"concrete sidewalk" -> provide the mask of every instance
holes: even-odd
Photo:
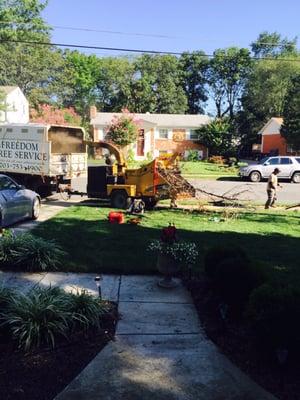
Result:
[[[156,276],[122,276],[105,275],[101,284],[103,297],[118,302],[122,318],[118,323],[115,341],[109,343],[75,379],[54,400],[62,400],[179,400],[275,400],[275,397],[265,391],[250,379],[221,354],[214,344],[206,337],[189,294],[183,286],[170,290],[158,288]],[[50,273],[38,274],[13,274],[0,272],[0,278],[6,286],[16,287],[25,291],[36,285],[58,285],[67,290],[78,288],[85,288],[96,295],[97,291],[94,281],[95,274]]]

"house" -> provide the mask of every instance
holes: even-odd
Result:
[[[26,98],[20,88],[16,86],[0,86],[0,97],[2,101],[2,95],[4,95],[4,99],[1,103],[0,118],[0,123],[29,123],[29,104]],[[4,110],[1,109],[4,108]]]
[[[287,143],[284,137],[281,136],[280,129],[283,123],[283,118],[275,117],[270,119],[258,133],[261,137],[261,153],[265,154],[282,155],[295,155],[296,153]]]
[[[155,157],[165,154],[179,153],[184,157],[188,156],[190,150],[196,150],[200,159],[208,157],[208,148],[197,141],[196,129],[210,122],[210,117],[203,115],[162,114],[139,113],[134,116],[139,120],[140,126],[139,135],[136,142],[132,146],[136,160],[142,160],[150,156]],[[113,117],[123,115],[119,113],[97,112],[95,105],[90,108],[90,121],[92,128],[94,141],[105,140],[106,133],[105,129],[111,122]]]

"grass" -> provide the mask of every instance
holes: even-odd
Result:
[[[229,167],[225,165],[215,164],[204,161],[188,162],[190,161],[181,161],[180,164],[181,172],[184,177],[191,178],[208,180],[216,180],[224,177],[229,178],[237,179],[239,167],[233,166],[234,167]],[[138,168],[142,165],[148,161],[136,161],[128,165],[129,168]],[[89,159],[88,162],[89,165],[105,165],[104,161],[102,160]]]
[[[229,177],[237,178],[239,168],[235,166],[229,167],[225,165],[215,164],[203,161],[190,162],[181,162],[180,164],[181,168],[181,172],[184,177],[202,179],[210,179],[215,180],[224,177],[230,178]]]
[[[196,268],[201,269],[205,252],[213,245],[219,244],[231,246],[233,244],[241,246],[254,258],[267,263],[298,272],[299,258],[298,249],[300,233],[300,215],[296,212],[247,212],[239,213],[235,218],[231,218],[222,222],[219,218],[213,218],[217,214],[165,209],[148,212],[143,216],[141,224],[137,226],[129,224],[113,225],[108,223],[107,218],[110,209],[102,207],[75,206],[65,210],[52,219],[40,224],[32,233],[47,239],[55,239],[58,243],[68,254],[64,259],[60,271],[144,274],[156,272],[156,256],[146,250],[150,240],[159,238],[161,228],[167,226],[169,222],[175,223],[181,239],[196,242],[200,251],[200,255]]]

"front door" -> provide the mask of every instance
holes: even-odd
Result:
[[[137,156],[144,156],[144,150],[145,138],[144,129],[140,129],[138,134],[137,145]]]

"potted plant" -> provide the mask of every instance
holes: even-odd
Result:
[[[167,288],[172,288],[179,284],[171,278],[179,271],[181,266],[194,264],[198,255],[198,251],[195,243],[191,242],[179,241],[175,225],[169,224],[169,226],[162,229],[160,240],[154,240],[149,244],[148,249],[149,251],[153,251],[157,253],[157,265],[158,271],[164,275],[163,279],[159,280],[158,285]]]

